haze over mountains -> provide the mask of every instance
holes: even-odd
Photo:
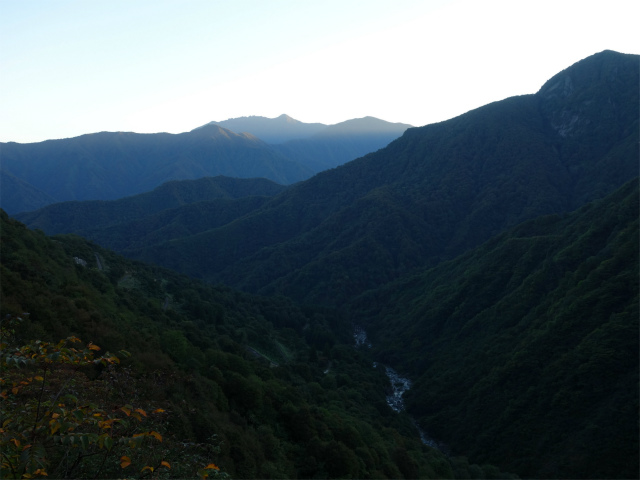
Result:
[[[332,125],[326,125],[318,123],[303,123],[284,114],[274,119],[256,116],[231,119],[220,122],[209,122],[237,132],[246,132],[256,136],[273,145],[275,149],[289,158],[295,159],[316,173],[337,166],[386,146],[390,142],[400,136],[411,125],[383,121],[373,117],[354,119]]]
[[[148,194],[110,202],[70,202],[15,216],[29,226],[50,233],[77,233],[132,258],[160,265],[212,283],[223,283],[254,294],[286,296],[302,304],[332,309],[371,332],[373,354],[416,381],[406,403],[421,425],[455,451],[530,478],[630,478],[638,471],[638,230],[639,56],[605,51],[578,62],[549,79],[538,92],[495,102],[444,122],[411,129],[381,149],[280,190],[267,182],[219,178],[170,183]],[[281,158],[296,150],[299,157],[316,150],[329,157],[324,137],[339,138],[329,126],[304,139],[291,139],[267,147]],[[358,144],[358,123],[344,122],[342,132],[353,127],[357,135],[344,134],[346,146]],[[188,135],[215,129],[221,136],[228,132],[218,125],[206,125]],[[200,192],[188,200],[176,200],[190,190]],[[303,128],[284,115],[277,121]],[[260,124],[264,120],[250,116],[245,125]],[[248,142],[258,142],[249,134],[237,134]],[[307,168],[315,165],[309,153]]]
[[[406,124],[385,122],[373,117],[365,117],[360,119],[355,119],[328,126],[310,137],[303,139],[293,139],[273,146],[280,152],[288,158],[294,158],[314,171],[318,172],[341,165],[349,161],[382,148],[400,136],[407,129],[412,126]]]
[[[265,178],[286,185],[308,178],[318,171],[335,166],[381,148],[402,134],[409,125],[393,124],[372,118],[356,119],[331,126],[302,123],[284,115],[275,119],[256,117],[233,119],[220,123],[238,129],[238,133],[211,123],[182,134],[146,134],[102,132],[69,139],[55,140],[30,144],[1,143],[3,188],[1,194],[2,208],[11,213],[33,210],[52,203],[71,200],[112,200],[148,191],[167,181],[199,178],[220,175],[243,178]],[[276,138],[283,140],[296,139],[296,145],[268,145]],[[268,141],[258,138],[256,133],[264,136]]]
[[[327,125],[319,123],[306,123],[296,120],[285,114],[283,114],[278,117],[271,119],[266,117],[258,116],[241,117],[229,119],[222,121],[213,121],[195,129],[203,128],[208,125],[217,125],[235,132],[245,132],[250,133],[255,136],[270,144],[274,144],[283,143],[292,140],[306,138],[311,136],[327,128]]]

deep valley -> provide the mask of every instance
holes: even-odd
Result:
[[[439,123],[416,127],[366,117],[332,125],[302,123],[286,115],[273,119],[246,117],[211,123],[182,134],[94,133],[70,139],[28,144],[2,143],[1,283],[0,310],[3,349],[2,412],[3,477],[114,478],[137,472],[167,478],[638,478],[639,342],[639,57],[605,50],[580,61],[550,78],[537,93],[503,99]]]

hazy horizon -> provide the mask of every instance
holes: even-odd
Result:
[[[483,105],[515,95],[535,93],[551,76],[584,58],[606,49],[637,54],[635,2],[624,0],[608,2],[547,1],[529,2],[449,0],[356,1],[352,0],[313,2],[247,0],[228,3],[200,0],[185,1],[85,2],[78,0],[43,2],[0,2],[0,60],[3,72],[1,79],[0,141],[27,143],[104,131],[117,131],[182,133],[210,122],[253,115],[273,118],[286,114],[301,122],[331,124],[368,116],[418,126],[442,121]]]

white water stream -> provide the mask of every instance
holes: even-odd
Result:
[[[404,393],[410,389],[412,385],[410,379],[400,376],[393,368],[374,362],[372,367],[377,368],[380,366],[384,368],[386,374],[390,381],[392,389],[392,393],[386,396],[387,403],[394,411],[399,412],[404,411],[405,408],[403,398]],[[431,447],[436,448],[446,453],[446,447],[430,437],[420,428],[416,421],[412,419],[414,424],[418,431],[423,443]],[[362,327],[356,326],[354,329],[354,339],[357,347],[362,347],[371,348],[372,344],[368,341],[366,332]]]

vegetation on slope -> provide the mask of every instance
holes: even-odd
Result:
[[[15,345],[53,341],[74,335],[107,351],[128,350],[132,356],[122,362],[113,396],[100,394],[113,380],[108,369],[78,371],[70,387],[62,389],[106,414],[128,403],[149,413],[161,407],[164,415],[122,435],[155,431],[164,438],[160,448],[151,437],[142,457],[119,451],[104,451],[75,437],[63,448],[48,450],[49,459],[72,454],[83,465],[68,469],[51,465],[51,471],[61,475],[99,475],[105,479],[120,476],[123,455],[143,466],[159,467],[162,460],[171,465],[163,474],[176,477],[195,476],[195,472],[212,461],[230,476],[242,478],[290,478],[313,477],[439,478],[468,477],[470,470],[497,474],[495,467],[471,465],[465,458],[450,458],[422,444],[409,417],[392,412],[384,400],[389,381],[381,370],[373,368],[370,356],[351,347],[351,326],[331,310],[298,307],[285,298],[256,297],[223,287],[202,284],[170,271],[133,262],[75,236],[46,237],[42,232],[30,230],[1,212],[1,315],[21,316],[25,319],[16,333]],[[26,388],[16,393],[21,401],[31,401],[35,392]],[[43,389],[47,402],[61,388]],[[2,403],[11,416],[16,403]],[[15,443],[5,436],[2,441]]]
[[[407,406],[429,433],[479,462],[492,462],[528,478],[634,478],[638,464],[638,360],[639,232],[638,183],[637,178],[609,197],[589,205],[570,215],[541,217],[516,227],[461,257],[363,296],[351,306],[353,316],[367,326],[377,356],[416,380],[408,395]]]
[[[89,310],[105,317],[94,325],[114,325],[105,331],[93,328],[107,347],[132,342],[123,332],[140,331],[140,364],[198,374],[198,385],[211,385],[211,398],[225,398],[214,426],[255,458],[269,458],[279,475],[355,475],[357,458],[358,476],[391,476],[412,457],[420,475],[456,475],[464,461],[442,460],[437,469],[422,456],[436,453],[403,439],[405,453],[394,451],[397,431],[410,436],[414,429],[389,413],[377,388],[386,379],[372,371],[370,357],[342,345],[352,318],[369,327],[377,355],[416,380],[407,404],[428,432],[478,463],[491,462],[529,477],[631,477],[637,473],[638,341],[638,200],[637,180],[606,200],[566,213],[605,196],[637,175],[638,109],[638,57],[604,51],[575,65],[551,79],[537,94],[499,101],[446,122],[408,131],[385,149],[294,186],[253,209],[241,211],[236,201],[227,217],[214,210],[221,203],[184,207],[207,220],[189,231],[186,210],[163,212],[139,231],[111,230],[128,254],[160,263],[209,280],[223,281],[263,294],[282,294],[352,310],[349,318],[328,309],[302,308],[281,297],[259,298],[227,289],[190,283],[159,269],[149,270],[115,257],[104,263],[123,267],[102,273],[75,266],[73,271],[105,291],[94,299],[113,296],[133,314],[115,314],[111,304]],[[72,237],[59,237],[67,256],[112,255]],[[265,424],[279,441],[281,456],[267,457],[257,432]],[[49,299],[38,309],[38,298],[47,300],[52,282],[28,298],[40,318],[53,310]],[[15,267],[31,283],[28,252]],[[274,405],[294,405],[284,416],[264,406],[267,398]],[[223,449],[230,470],[244,462]],[[329,470],[329,458],[344,458],[339,469]],[[336,433],[344,423],[354,426],[345,437]],[[207,356],[208,348],[222,352],[224,360]],[[256,405],[237,392],[255,392]],[[44,324],[65,325],[66,314]],[[234,411],[246,420],[228,422]],[[133,328],[122,320],[141,322]],[[413,467],[400,474],[416,475]]]
[[[103,246],[120,249],[127,248],[112,246],[116,244],[128,245],[136,243],[135,239],[147,233],[153,233],[164,241],[174,238],[166,232],[167,225],[176,222],[175,217],[184,217],[181,227],[186,230],[177,236],[182,237],[200,231],[196,225],[202,224],[206,230],[219,223],[224,224],[229,221],[212,220],[210,216],[219,215],[225,219],[232,219],[250,212],[265,203],[267,198],[283,191],[286,187],[262,178],[244,179],[219,176],[198,179],[168,182],[150,192],[112,201],[63,202],[48,206],[39,210],[15,215],[17,219],[33,228],[39,229],[50,235],[62,233],[76,233],[86,238],[100,237]],[[201,216],[204,210],[211,210],[207,215]],[[148,245],[156,243],[149,241]],[[108,241],[115,235],[115,239]]]
[[[263,294],[279,293],[307,301],[335,304],[420,268],[437,264],[478,245],[507,228],[537,216],[574,210],[586,202],[606,195],[637,175],[638,111],[638,79],[637,56],[603,52],[583,60],[550,80],[538,94],[521,96],[494,103],[442,123],[411,129],[384,149],[294,185],[259,208],[221,224],[204,225],[191,235],[187,228],[183,237],[172,236],[162,243],[162,235],[152,236],[160,242],[123,249],[128,256],[160,264],[193,276]],[[557,83],[573,85],[559,96]],[[122,235],[137,236],[135,228],[121,229]],[[92,237],[100,244],[100,231],[92,231]],[[125,237],[118,244],[134,244]],[[560,121],[569,118],[567,126]]]

